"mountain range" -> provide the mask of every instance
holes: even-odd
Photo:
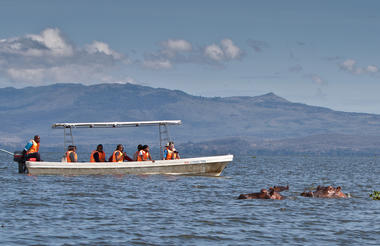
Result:
[[[21,146],[35,134],[39,134],[45,146],[62,146],[63,131],[50,129],[52,124],[58,122],[85,122],[163,120],[182,120],[183,125],[170,127],[170,132],[175,141],[187,149],[200,152],[210,150],[210,146],[225,150],[237,148],[228,144],[235,143],[243,146],[244,152],[255,151],[285,153],[329,153],[337,150],[347,152],[377,153],[377,147],[380,142],[380,115],[336,111],[326,108],[291,102],[272,93],[259,96],[231,97],[208,97],[194,96],[181,91],[130,84],[101,84],[88,86],[80,84],[55,84],[51,85],[18,89],[8,87],[0,89],[0,142],[2,146]],[[94,145],[99,142],[106,143],[127,143],[133,146],[144,141],[150,144],[157,143],[158,130],[146,127],[138,129],[133,128],[112,130],[96,129],[74,130],[77,143]]]

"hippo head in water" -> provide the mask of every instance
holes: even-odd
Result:
[[[278,186],[270,187],[269,190],[273,189],[275,192],[281,192],[287,190],[289,190],[289,185],[285,186]]]
[[[336,189],[332,186],[318,186],[315,192],[310,191],[301,193],[301,196],[309,197],[324,198],[347,198],[347,195],[345,194],[341,191],[341,187],[339,185]]]
[[[281,200],[285,198],[282,196],[272,188],[269,189],[263,189],[259,192],[256,193],[242,194],[237,198],[239,199],[272,199]]]

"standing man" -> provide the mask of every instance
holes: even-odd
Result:
[[[37,162],[38,161],[41,161],[39,151],[40,141],[40,137],[37,135],[35,135],[33,139],[28,142],[24,148],[23,152],[26,160],[28,160],[31,158],[35,158]]]

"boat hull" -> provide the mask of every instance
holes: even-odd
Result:
[[[83,162],[74,163],[58,162],[26,162],[26,166],[29,174],[34,175],[114,175],[122,175],[126,174],[143,175],[153,175],[157,174],[176,175],[195,175],[216,176],[220,176],[227,164],[233,160],[233,155],[225,155],[223,156],[204,157],[196,158],[189,158],[177,160],[159,160],[154,162],[150,161],[140,162],[122,162],[118,163],[110,162],[99,163]]]

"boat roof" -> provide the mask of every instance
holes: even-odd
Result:
[[[73,128],[110,128],[131,127],[148,126],[169,125],[179,125],[182,123],[181,120],[167,120],[163,121],[146,121],[124,122],[99,122],[77,123],[56,123],[52,125],[53,130],[54,129]]]

